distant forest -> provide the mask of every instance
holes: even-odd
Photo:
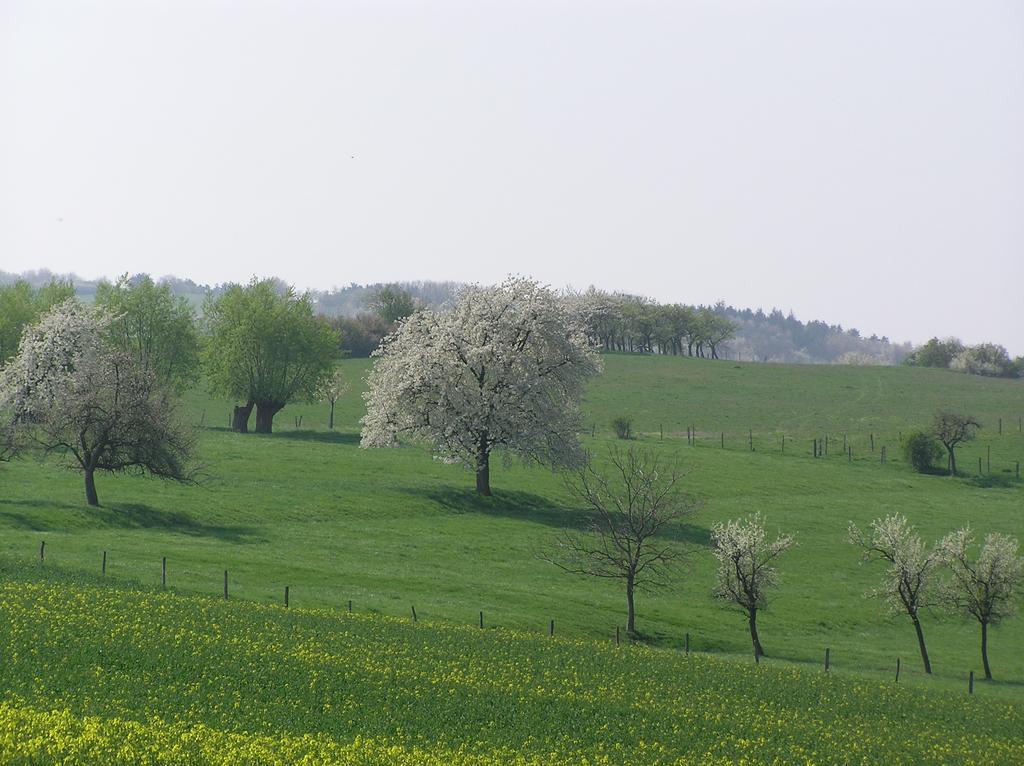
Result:
[[[855,329],[818,320],[800,321],[791,312],[733,307],[721,303],[706,306],[684,307],[699,312],[711,313],[730,320],[735,328],[734,334],[716,350],[720,358],[747,361],[799,363],[900,364],[913,350],[913,345],[892,343],[887,337],[863,336]],[[352,283],[345,287],[309,291],[319,312],[339,324],[344,336],[347,329],[352,342],[348,350],[355,356],[367,355],[375,344],[376,324],[371,320],[370,299],[385,283],[363,285]],[[82,279],[74,275],[58,275],[45,269],[17,274],[0,271],[0,285],[24,280],[37,287],[58,279],[70,281],[79,297],[89,302],[94,298],[99,282]],[[394,282],[390,285],[409,293],[418,305],[437,308],[448,301],[460,287],[459,282]],[[173,292],[184,297],[199,311],[206,296],[222,292],[226,285],[207,285],[172,276],[164,276],[157,281],[169,284]],[[618,299],[654,311],[670,309],[638,296],[616,295]],[[365,337],[355,337],[365,331]]]

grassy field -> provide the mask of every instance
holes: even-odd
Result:
[[[753,664],[733,659],[583,640],[328,610],[307,610],[126,587],[41,566],[0,563],[1,683],[6,693],[0,703],[0,758],[4,763],[203,764],[352,764],[469,765],[826,763],[849,764],[1015,764],[1024,760],[1024,705],[965,695],[945,695],[793,665]]]
[[[588,391],[585,417],[594,430],[583,439],[598,455],[613,443],[609,422],[617,414],[632,416],[641,444],[675,455],[689,472],[686,483],[703,505],[693,524],[672,533],[691,555],[676,588],[638,598],[638,627],[654,647],[678,648],[688,632],[694,650],[750,657],[743,618],[711,601],[712,558],[707,549],[709,527],[717,520],[762,511],[770,526],[795,533],[799,546],[780,560],[781,585],[760,623],[769,666],[819,662],[830,647],[834,675],[879,679],[890,677],[897,657],[903,658],[905,684],[964,692],[967,672],[980,669],[977,626],[952,618],[929,614],[924,625],[937,677],[922,679],[911,625],[863,596],[879,577],[844,540],[848,520],[863,524],[884,513],[902,511],[931,539],[967,522],[981,535],[992,530],[1024,537],[1024,485],[1014,479],[1014,463],[1024,459],[1024,439],[1017,422],[1024,409],[1022,382],[984,379],[942,371],[899,368],[802,367],[608,355],[605,374]],[[537,556],[562,526],[581,523],[582,515],[557,474],[537,467],[494,467],[495,498],[477,499],[466,470],[434,461],[423,448],[366,451],[358,449],[359,384],[368,363],[354,359],[343,364],[355,386],[338,406],[338,430],[327,432],[325,405],[287,407],[278,417],[273,436],[237,435],[226,430],[230,404],[196,391],[187,398],[187,415],[203,428],[200,446],[207,476],[200,486],[179,486],[136,477],[100,477],[101,509],[86,508],[79,475],[27,459],[0,468],[0,555],[24,565],[38,558],[40,541],[45,540],[47,566],[96,574],[106,550],[108,581],[159,584],[162,558],[167,557],[169,586],[185,593],[219,594],[229,569],[232,598],[274,603],[289,585],[293,606],[343,609],[351,598],[356,612],[407,617],[414,605],[422,619],[459,625],[475,624],[482,609],[488,625],[543,633],[554,618],[559,636],[607,640],[624,620],[624,596],[611,584],[564,574]],[[991,471],[978,478],[914,475],[899,461],[899,433],[924,425],[938,407],[968,409],[985,425],[978,440],[961,450],[961,467],[972,473],[991,456]],[[993,631],[989,645],[996,681],[980,692],[992,698],[1020,699],[1024,681],[1024,620],[1017,616]],[[811,438],[830,438],[830,456],[812,459]],[[687,445],[686,427],[696,427],[697,445]],[[845,433],[854,459],[839,454]],[[879,462],[882,445],[889,448],[888,465]]]

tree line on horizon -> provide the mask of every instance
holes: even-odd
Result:
[[[589,296],[614,308],[617,318],[605,317],[604,335],[617,351],[644,353],[673,352],[672,329],[689,310],[709,319],[704,326],[723,326],[726,318],[735,328],[724,345],[712,332],[700,347],[700,352],[712,357],[710,339],[719,357],[747,361],[788,363],[899,364],[914,348],[909,343],[892,343],[887,336],[863,336],[856,330],[816,320],[802,322],[790,311],[734,308],[721,302],[711,305],[660,304],[648,298],[619,292],[606,292],[593,288],[568,295]],[[406,293],[418,307],[438,309],[450,303],[465,285],[455,282],[409,281],[361,285],[354,283],[341,287],[308,291],[315,314],[324,315],[341,334],[344,351],[351,357],[369,357],[392,327],[391,323],[372,308],[375,295],[388,288]],[[55,281],[71,285],[77,296],[91,303],[104,280],[83,280],[72,275],[55,275],[46,269],[17,275],[0,271],[0,286],[23,281],[35,289]],[[152,281],[168,285],[173,295],[184,298],[199,313],[209,295],[218,296],[232,287],[228,284],[206,285],[169,275]],[[283,280],[272,278],[281,290],[290,287]],[[148,276],[140,274],[128,277],[133,284]]]

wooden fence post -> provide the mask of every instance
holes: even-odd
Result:
[[[824,441],[824,455],[828,457],[829,451],[829,437],[826,433]]]
[[[224,597],[226,601],[228,598],[228,570],[224,570]]]
[[[826,647],[825,654],[825,661],[824,666],[825,672],[828,672],[830,668],[830,649]]]
[[[162,587],[166,589],[167,582],[166,584],[167,565],[166,567],[167,561],[166,557],[162,557],[162,572],[161,570],[162,578]]]
[[[414,604],[411,607],[412,617],[414,622],[418,622],[418,619]]]
[[[722,432],[721,435],[721,446],[724,450],[725,447],[724,438],[724,432]]]
[[[40,546],[40,550],[39,557],[41,562],[44,562],[45,556],[45,540],[42,540]]]
[[[484,629],[484,616],[483,611],[479,611],[479,625],[480,629]]]
[[[969,694],[974,694],[974,672],[970,670],[969,675]]]
[[[620,646],[620,628],[617,624],[615,630],[615,642],[616,646]]]
[[[874,452],[875,450],[874,440],[874,436],[872,432],[870,435],[870,439],[871,451]]]
[[[352,612],[353,610],[352,603],[353,605],[352,599],[348,600],[348,612]]]
[[[900,659],[901,658],[897,657],[896,666],[896,675],[895,679],[897,684],[899,682],[900,672]]]
[[[555,623],[554,619],[550,619],[549,632],[549,636],[553,636],[554,635]]]
[[[105,575],[107,559],[107,552],[104,550],[102,556],[101,573],[104,577]]]
[[[290,588],[286,584],[284,591],[284,604],[285,608],[289,608],[289,594]]]

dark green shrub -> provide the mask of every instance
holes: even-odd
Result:
[[[913,467],[917,472],[926,473],[934,471],[937,462],[942,458],[945,453],[942,447],[932,435],[922,431],[916,431],[911,433],[905,438],[903,446],[904,457]]]
[[[612,419],[612,425],[616,435],[620,439],[630,439],[632,435],[631,428],[632,424],[631,419],[624,416],[620,416]]]

